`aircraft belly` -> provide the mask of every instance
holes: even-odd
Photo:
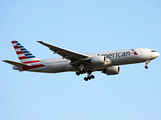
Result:
[[[47,67],[49,70],[49,71],[54,73],[61,72],[65,72],[66,71],[66,67],[70,64],[65,62],[63,63],[54,63],[50,65],[47,65]]]
[[[21,68],[23,69],[19,71],[24,71],[37,72],[50,73],[49,69],[47,67],[43,66],[37,66],[37,67],[29,69],[25,68]],[[31,67],[32,67],[32,66],[31,65]]]

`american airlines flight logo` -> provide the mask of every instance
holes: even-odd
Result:
[[[108,58],[113,58],[124,57],[134,55],[138,55],[138,53],[133,49],[130,50],[133,52],[128,51],[122,52],[117,51],[113,53],[105,54],[101,54],[101,56],[105,56],[108,60]]]
[[[138,55],[136,51],[133,50],[135,49],[131,49],[134,53],[134,55]]]

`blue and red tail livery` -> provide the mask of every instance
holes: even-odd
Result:
[[[27,64],[33,63],[40,62],[38,58],[37,58],[25,48],[17,41],[11,41],[16,52],[16,54],[17,54],[20,61],[21,62]]]

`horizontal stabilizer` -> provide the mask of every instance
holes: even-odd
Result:
[[[27,67],[31,65],[26,64],[13,61],[9,60],[4,60],[2,61],[10,64],[13,65],[20,67]]]

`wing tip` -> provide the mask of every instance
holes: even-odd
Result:
[[[43,43],[43,41],[42,41],[38,41],[36,42]]]
[[[7,62],[9,60],[2,60],[3,62]]]

